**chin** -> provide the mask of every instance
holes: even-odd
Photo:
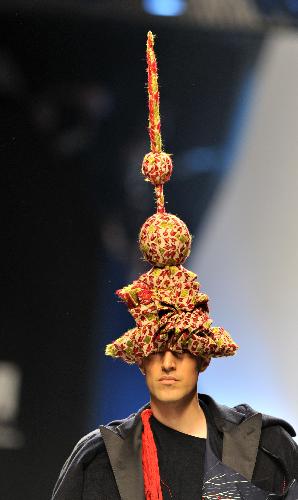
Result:
[[[151,394],[151,398],[159,402],[164,403],[173,403],[185,400],[191,399],[193,396],[193,392],[188,392],[182,391],[178,389],[173,389],[165,388],[165,390],[158,390]]]

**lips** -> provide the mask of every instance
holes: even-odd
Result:
[[[159,380],[159,381],[166,380],[178,380],[174,377],[170,376],[171,377],[167,376],[162,376]]]
[[[177,381],[178,380],[174,377],[168,377],[164,376],[160,378],[159,381],[160,382],[166,385],[167,384],[171,384]]]

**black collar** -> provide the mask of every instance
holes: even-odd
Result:
[[[100,426],[100,428],[120,494],[122,500],[144,499],[144,492],[142,468],[141,451],[142,423],[139,414],[150,405],[147,404],[136,413],[117,425]],[[207,407],[213,418],[218,431],[222,433],[223,438],[222,461],[251,481],[252,474],[255,464],[261,430],[262,419],[261,414],[254,413],[246,420],[245,414],[222,405],[218,405],[211,397],[204,395],[199,395],[199,397]]]

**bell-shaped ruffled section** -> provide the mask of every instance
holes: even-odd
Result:
[[[136,323],[136,328],[130,329],[122,336],[106,347],[106,354],[115,357],[119,357],[128,363],[135,363],[155,352],[160,352],[168,349],[178,352],[188,351],[207,360],[213,357],[228,356],[233,355],[238,347],[227,331],[219,327],[212,327],[212,320],[209,316],[208,301],[208,296],[200,291],[200,284],[196,281],[197,277],[194,273],[180,266],[167,266],[163,268],[153,268],[131,284],[115,292],[126,303]]]

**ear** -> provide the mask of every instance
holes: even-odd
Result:
[[[145,375],[145,370],[143,360],[141,360],[138,362],[138,366],[142,374]]]
[[[199,371],[201,373],[206,370],[206,369],[209,365],[211,360],[211,358],[201,358],[201,365]]]

